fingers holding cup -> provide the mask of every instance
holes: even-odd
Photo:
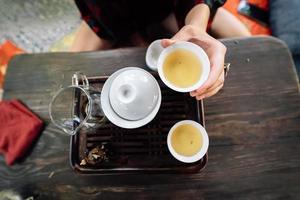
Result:
[[[195,99],[199,100],[205,98],[207,98],[215,94],[223,87],[224,83],[224,79],[225,75],[223,70],[222,72],[217,80],[209,87],[203,89],[198,92],[198,90],[194,91],[193,90],[190,94],[191,97],[199,97]],[[220,88],[217,90],[215,89]]]

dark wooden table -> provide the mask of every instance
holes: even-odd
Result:
[[[49,102],[54,93],[61,87],[70,84],[72,74],[79,69],[88,75],[108,75],[120,68],[127,66],[145,66],[145,49],[135,48],[101,52],[79,53],[52,53],[20,55],[14,58],[10,63],[6,79],[4,97],[6,99],[17,98],[21,100],[44,120],[47,125],[41,136],[27,157],[22,162],[11,167],[6,166],[2,157],[0,159],[0,190],[11,189],[25,197],[32,196],[37,199],[190,199],[300,199],[300,110],[299,85],[289,51],[283,43],[273,38],[258,37],[256,38],[227,40],[223,41],[228,48],[226,61],[231,63],[231,69],[223,90],[213,97],[205,100],[205,106],[206,124],[210,139],[209,160],[206,168],[202,173],[185,175],[172,174],[142,175],[122,175],[88,176],[74,173],[69,164],[69,138],[49,122],[48,109]]]

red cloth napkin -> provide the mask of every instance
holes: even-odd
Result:
[[[34,140],[36,139],[43,127],[43,122],[35,115],[30,111],[21,103],[17,100],[12,100],[8,101],[4,101],[0,102],[0,153],[4,154],[7,165],[12,165],[17,159],[21,158],[31,145]]]

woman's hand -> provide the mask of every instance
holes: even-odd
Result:
[[[173,44],[178,41],[188,41],[198,45],[203,48],[207,55],[210,61],[210,67],[211,67],[209,76],[205,83],[201,87],[194,91],[190,92],[190,95],[198,100],[200,100],[211,96],[215,94],[223,87],[224,81],[224,60],[226,52],[226,48],[223,44],[206,33],[206,32],[202,31],[194,26],[190,25],[186,25],[180,30],[178,32],[173,38],[169,39],[162,39],[162,46],[166,47]]]

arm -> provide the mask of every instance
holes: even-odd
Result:
[[[100,25],[95,17],[95,11],[90,9],[90,1],[76,0],[74,0],[74,1],[80,12],[81,16],[82,20],[83,19],[75,36],[75,39],[72,46],[70,50],[74,52],[83,51],[91,51],[111,48],[112,45],[111,45],[110,41],[102,39],[99,35],[104,35],[99,33],[104,28]],[[95,5],[98,10],[101,8],[97,6],[99,5]]]
[[[185,19],[185,25],[190,25],[196,27],[201,31],[205,32],[206,30],[209,19],[210,13],[209,7],[205,4],[198,4],[190,10]]]
[[[181,41],[188,41],[190,38],[195,37],[201,35],[206,32],[206,30],[210,14],[210,12],[209,8],[206,4],[202,3],[204,4],[199,4],[193,7],[188,13],[185,19],[185,26],[182,27],[174,36],[170,41],[166,39],[162,41],[162,46],[166,47],[174,43],[176,40]]]
[[[219,8],[212,22],[211,27],[211,31],[214,36],[220,38],[239,37],[251,36],[250,32],[244,24],[236,17],[224,8]]]
[[[82,21],[82,22],[76,34],[74,41],[70,50],[70,51],[75,52],[86,51],[90,51],[104,49],[108,49],[112,47],[111,43],[107,40],[102,39],[97,36],[94,32],[87,24],[85,21]]]

